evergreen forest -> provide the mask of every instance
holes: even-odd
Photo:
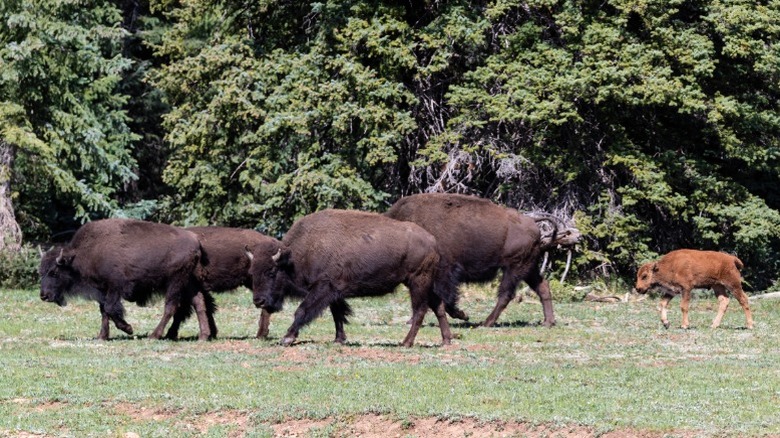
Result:
[[[676,248],[728,251],[744,261],[745,289],[762,292],[780,284],[780,0],[403,0],[281,1],[277,0],[1,0],[0,11],[0,252],[5,275],[22,260],[36,270],[37,245],[67,240],[82,222],[108,217],[129,217],[181,225],[218,225],[251,228],[279,238],[299,216],[330,207],[384,212],[399,196],[432,191],[472,194],[524,212],[550,212],[573,223],[585,237],[576,249],[568,283],[618,279],[632,285],[638,265]]]

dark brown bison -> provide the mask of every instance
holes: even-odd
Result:
[[[390,293],[400,284],[406,285],[409,290],[413,312],[411,328],[401,345],[411,347],[429,306],[438,317],[443,343],[448,345],[452,337],[441,299],[434,291],[434,279],[439,261],[435,240],[432,235],[413,223],[401,222],[373,213],[339,210],[324,210],[301,218],[293,225],[280,244],[269,242],[251,247],[254,303],[272,313],[281,309],[285,296],[299,296],[303,299],[295,313],[294,320],[281,342],[288,346],[295,341],[301,328],[322,313],[325,308],[330,307],[336,327],[335,342],[342,343],[346,340],[343,327],[352,311],[345,299],[361,296],[376,296]]]
[[[196,234],[201,246],[202,252],[199,265],[196,272],[201,291],[210,292],[224,292],[234,290],[240,286],[244,286],[252,290],[252,281],[249,272],[250,260],[246,253],[246,247],[260,244],[278,242],[277,240],[252,230],[235,228],[219,227],[193,227],[185,229]],[[204,303],[202,311],[199,315],[199,321],[208,321],[208,325],[201,329],[201,337],[213,338],[217,337],[217,329],[213,314],[216,310],[216,306],[209,293],[203,296]],[[189,315],[189,309],[182,307],[175,316],[166,337],[173,339],[177,337],[179,326]],[[266,337],[268,333],[269,320],[269,313],[263,310],[259,322],[257,337]]]
[[[197,281],[194,274],[201,252],[196,234],[169,225],[126,219],[106,219],[87,223],[77,231],[69,244],[61,248],[55,248],[43,255],[39,271],[41,278],[41,300],[64,306],[69,295],[81,295],[98,301],[102,318],[101,329],[97,338],[104,340],[109,338],[109,320],[113,321],[117,328],[129,334],[133,333],[132,327],[124,319],[124,309],[121,299],[144,305],[157,293],[165,296],[164,314],[160,322],[149,337],[159,340],[167,323],[180,306],[190,308],[192,297],[197,291]]]
[[[688,313],[692,288],[713,288],[719,303],[718,313],[712,323],[712,328],[718,328],[729,303],[728,291],[734,295],[744,310],[748,329],[752,329],[753,322],[748,299],[741,286],[742,278],[740,272],[744,264],[735,256],[719,252],[682,249],[670,252],[655,262],[647,263],[639,268],[635,287],[636,291],[643,294],[653,288],[661,288],[664,294],[660,302],[660,314],[662,323],[666,329],[671,325],[667,318],[667,307],[672,298],[681,293],[682,328],[688,328],[689,324]]]
[[[428,193],[408,196],[400,199],[386,212],[386,216],[397,220],[415,222],[435,236],[443,263],[451,279],[449,283],[455,290],[459,282],[484,282],[494,279],[499,269],[503,272],[495,308],[484,322],[483,326],[492,326],[515,295],[518,284],[523,280],[539,295],[543,306],[544,325],[549,327],[555,324],[551,293],[547,282],[539,272],[538,262],[545,249],[559,245],[574,245],[580,236],[576,229],[565,229],[558,224],[546,236],[544,242],[537,221],[553,221],[549,215],[535,219],[481,198],[458,194]],[[453,317],[465,319],[448,307],[447,311]],[[447,296],[458,292],[441,292],[440,296]]]

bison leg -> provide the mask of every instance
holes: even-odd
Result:
[[[351,308],[346,301],[342,299],[339,299],[329,305],[334,320],[336,333],[334,341],[335,343],[344,344],[346,341],[346,336],[344,330],[344,324],[348,323],[347,316],[353,315]]]
[[[681,328],[685,329],[689,329],[689,311],[691,295],[691,290],[689,289],[687,290],[683,290],[681,294],[681,304],[680,304],[682,315],[682,321]]]
[[[753,329],[753,321],[751,311],[749,305],[749,300],[747,296],[742,289],[741,284],[737,284],[730,287],[731,292],[735,297],[743,309],[746,317],[746,325],[748,329]]]
[[[528,277],[526,277],[526,281],[539,297],[542,303],[544,319],[543,324],[546,327],[553,327],[556,323],[552,302],[552,296],[548,282],[544,279],[536,267],[534,267]]]
[[[289,346],[296,340],[300,329],[322,313],[325,308],[329,306],[336,295],[336,291],[332,289],[329,285],[316,285],[300,304],[294,314],[294,320],[287,332],[281,341],[282,345]]]
[[[132,326],[124,320],[124,308],[118,296],[109,295],[104,303],[99,304],[102,317],[101,330],[98,339],[107,340],[109,335],[108,320],[113,321],[116,327],[129,335],[133,334]]]
[[[205,341],[212,338],[211,326],[213,325],[213,314],[210,314],[207,309],[206,300],[203,292],[198,292],[192,299],[192,305],[195,310],[199,325],[199,341]],[[175,317],[174,322],[175,324]]]
[[[425,314],[427,311],[427,304],[422,296],[416,295],[410,287],[410,291],[413,313],[411,319],[411,326],[409,332],[402,342],[401,346],[408,347],[412,347],[417,334],[422,324]]]
[[[260,318],[258,324],[258,331],[256,337],[260,339],[267,339],[269,334],[270,318],[270,314],[266,309],[262,309]]]
[[[101,316],[101,328],[98,337],[99,340],[107,340],[109,335],[109,317],[105,310],[104,306],[102,303],[99,305]]]
[[[430,300],[429,306],[433,311],[437,318],[439,325],[442,337],[442,345],[450,345],[453,337],[451,331],[446,315],[444,303],[439,300]],[[434,301],[439,301],[438,304]]]
[[[718,328],[720,324],[723,317],[726,311],[730,300],[727,294],[725,287],[718,285],[713,285],[712,287],[715,293],[718,300],[718,310],[717,314],[712,323],[711,328],[713,329]]]
[[[493,310],[484,322],[482,326],[489,327],[494,325],[503,311],[515,296],[516,294],[516,289],[520,280],[516,276],[511,274],[509,270],[504,270],[499,288],[496,305]]]
[[[165,336],[165,339],[173,340],[177,340],[179,335],[179,330],[182,323],[188,319],[191,314],[192,309],[188,306],[181,305],[177,310],[174,316],[173,315],[173,320]],[[194,304],[194,298],[193,300],[193,306]]]
[[[661,299],[659,303],[659,309],[661,321],[664,327],[667,329],[671,326],[667,318],[667,310],[669,303],[674,296],[666,293]]]
[[[165,303],[163,316],[158,324],[149,337],[151,339],[160,339],[167,324],[171,319],[176,312],[179,307],[179,303],[178,300],[170,300]]]

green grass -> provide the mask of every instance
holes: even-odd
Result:
[[[96,303],[74,299],[65,309],[38,300],[37,291],[5,290],[0,303],[0,435],[27,433],[61,436],[169,436],[174,429],[181,436],[272,435],[271,424],[293,419],[347,418],[368,413],[384,414],[402,422],[421,417],[514,421],[538,424],[590,426],[594,431],[631,430],[664,433],[691,432],[705,436],[780,434],[780,371],[779,326],[780,302],[766,300],[753,303],[755,330],[744,330],[744,314],[734,301],[719,330],[708,329],[717,307],[714,298],[693,299],[690,330],[662,329],[653,300],[622,304],[556,303],[557,328],[540,327],[541,307],[535,303],[511,304],[495,328],[473,328],[467,324],[453,324],[457,338],[451,347],[439,347],[440,334],[430,313],[413,349],[398,347],[408,329],[409,305],[405,291],[386,297],[351,301],[355,314],[347,327],[348,345],[333,345],[333,323],[328,313],[303,329],[297,346],[286,348],[276,345],[289,324],[296,302],[272,319],[271,341],[253,339],[259,312],[252,306],[249,292],[218,295],[220,340],[197,343],[195,320],[188,321],[181,330],[182,342],[146,340],[161,314],[160,303],[142,309],[128,302],[128,319],[139,336],[129,338],[112,326],[111,342],[96,341],[100,319]],[[477,322],[485,319],[494,302],[492,289],[467,287],[461,304]],[[327,436],[338,433],[338,422],[312,432],[310,436]],[[673,325],[679,325],[680,313],[676,306],[669,314]]]

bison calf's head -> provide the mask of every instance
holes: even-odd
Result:
[[[640,267],[639,271],[638,271],[635,285],[635,289],[638,293],[645,294],[652,287],[654,274],[657,269],[656,263],[647,263]]]
[[[282,309],[286,289],[289,282],[289,276],[291,272],[290,253],[289,249],[282,249],[277,243],[271,244],[263,243],[247,249],[247,254],[251,261],[249,273],[252,279],[253,301],[258,308],[262,308],[270,313],[275,313]]]
[[[40,297],[43,301],[56,303],[61,306],[66,305],[65,295],[73,286],[76,282],[77,274],[72,268],[73,256],[65,253],[63,249],[53,249],[43,255],[39,269],[39,273],[41,277],[41,284]]]

